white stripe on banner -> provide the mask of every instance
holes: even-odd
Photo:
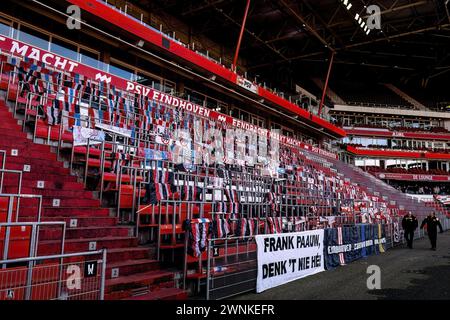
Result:
[[[102,123],[97,123],[94,125],[98,128],[108,131],[125,136],[130,138],[132,135],[132,131],[128,129],[110,125]]]
[[[339,245],[343,245],[343,238],[342,231],[342,227],[338,227],[337,229],[338,235],[338,243]],[[342,252],[340,253],[339,254],[340,264],[343,265],[345,265],[345,260],[344,253]]]
[[[88,143],[88,138],[89,140],[89,144],[92,145],[99,144],[105,141],[105,136],[104,132],[98,130],[77,126],[73,126],[73,132],[74,146],[87,145]]]
[[[282,234],[257,235],[255,238],[257,245],[258,272],[257,277],[257,292],[259,293],[271,288],[323,271],[325,263],[323,253],[324,229]]]

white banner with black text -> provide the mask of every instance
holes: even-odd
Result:
[[[271,288],[305,277],[325,270],[324,265],[323,249],[324,233],[323,229],[301,232],[280,234],[256,235],[258,265],[257,284],[257,292],[259,293]]]

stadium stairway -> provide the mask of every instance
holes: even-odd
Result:
[[[50,146],[35,144],[29,139],[8,108],[3,97],[0,97],[0,149],[7,152],[6,169],[23,171],[25,165],[30,165],[30,172],[23,172],[21,193],[43,195],[41,221],[65,221],[67,228],[65,240],[65,253],[87,251],[94,241],[97,249],[107,248],[107,262],[105,299],[182,299],[187,297],[186,292],[175,287],[175,273],[162,270],[159,261],[154,259],[155,248],[138,246],[138,239],[132,236],[132,229],[127,226],[120,226],[116,217],[111,216],[110,209],[101,207],[100,202],[91,191],[86,191],[82,183],[77,182],[77,177],[70,175],[70,172],[52,151]],[[58,254],[61,246],[62,231],[42,227],[39,237],[38,255]],[[22,199],[20,203],[19,221],[36,221],[37,201],[30,199]],[[18,193],[18,178],[5,174],[4,193]],[[59,206],[54,205],[54,199],[59,199]],[[13,150],[17,150],[17,156],[13,155]]]
[[[414,212],[413,213],[421,220],[433,211],[433,209],[426,205],[424,203],[412,198],[366,172],[352,165],[347,164],[341,161],[335,160],[333,163],[336,169],[351,181],[363,186],[368,186],[369,191],[378,193],[381,196],[386,196],[388,201],[395,201],[395,203],[401,210]],[[442,207],[437,208],[443,212],[445,211]]]

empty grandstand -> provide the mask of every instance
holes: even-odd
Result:
[[[450,175],[450,115],[444,106],[450,99],[423,86],[419,93],[397,77],[401,74],[412,82],[425,76],[433,90],[441,89],[433,79],[446,82],[444,45],[436,34],[449,34],[449,24],[442,6],[425,0],[413,5],[406,1],[374,1],[384,8],[385,33],[375,30],[369,33],[341,1],[266,1],[262,4],[233,1],[198,1],[46,0],[16,1],[4,0],[0,9],[0,250],[0,300],[123,300],[221,299],[260,289],[257,236],[319,233],[333,244],[344,245],[343,234],[354,233],[377,244],[366,255],[381,253],[400,244],[401,218],[410,210],[421,220],[433,211],[447,224]],[[414,41],[424,41],[433,36],[440,59],[428,76],[424,70],[409,70],[427,53],[427,48],[411,57],[400,57]],[[351,262],[357,258],[338,253],[321,270]],[[72,270],[84,272],[79,283],[71,287],[66,284]],[[403,19],[418,18],[413,33]],[[397,45],[389,49],[390,36]],[[386,62],[386,57],[395,57],[395,62]]]

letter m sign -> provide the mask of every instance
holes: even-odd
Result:
[[[87,261],[89,262],[85,262],[84,269],[84,277],[93,277],[97,276],[97,265],[98,265],[97,261]]]

